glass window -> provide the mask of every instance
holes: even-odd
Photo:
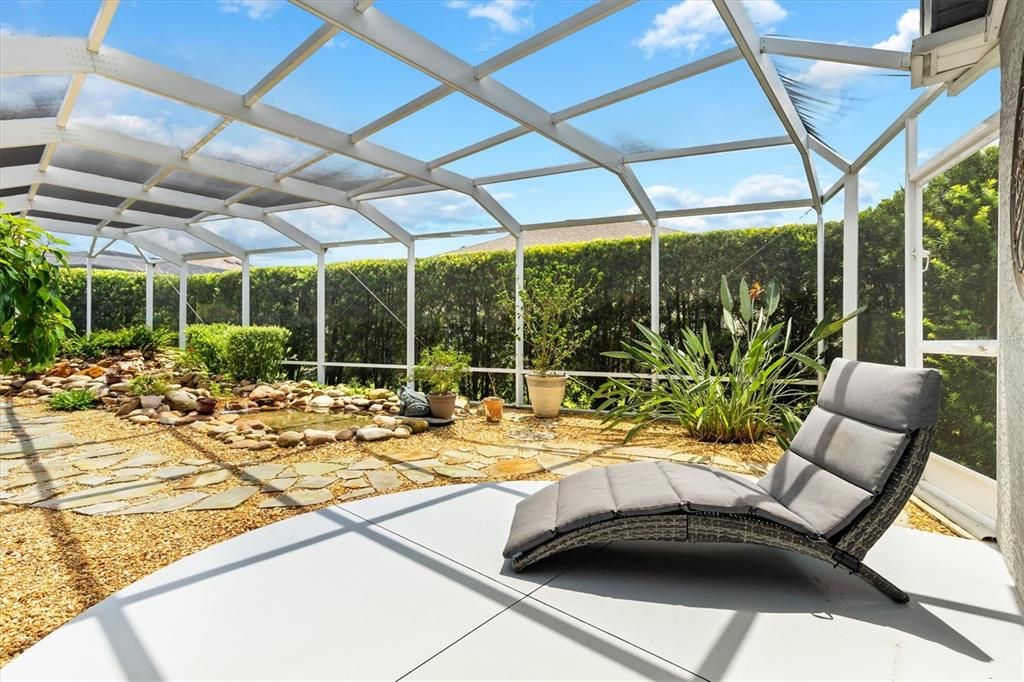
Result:
[[[931,449],[937,453],[969,468],[992,478],[996,478],[996,443],[995,426],[996,404],[996,359],[990,358],[945,355],[925,355],[925,366],[939,369],[943,376],[942,401],[936,438]]]

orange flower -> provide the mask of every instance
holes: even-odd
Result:
[[[749,294],[752,301],[757,299],[763,292],[764,290],[762,286],[759,281],[755,281],[753,285],[750,287]]]

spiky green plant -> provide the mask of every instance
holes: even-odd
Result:
[[[51,409],[63,411],[74,411],[94,408],[93,407],[97,399],[90,390],[82,388],[56,392],[50,398],[49,405]]]
[[[626,436],[627,442],[642,430],[661,420],[674,421],[696,439],[718,442],[756,442],[771,434],[785,447],[802,422],[798,410],[813,395],[813,385],[808,382],[825,369],[817,355],[816,345],[839,331],[844,323],[862,312],[862,308],[841,319],[830,313],[799,343],[791,339],[792,321],[771,321],[781,298],[781,290],[774,278],[764,289],[757,283],[750,288],[744,279],[739,283],[738,312],[725,275],[721,281],[722,324],[732,337],[732,348],[727,358],[715,355],[705,323],[699,333],[684,328],[679,347],[638,323],[643,338],[622,343],[622,350],[604,353],[610,357],[632,361],[658,380],[642,377],[608,380],[595,393],[606,429],[627,422],[634,422]]]

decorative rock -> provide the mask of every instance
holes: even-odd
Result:
[[[179,389],[170,391],[164,396],[166,400],[174,410],[181,412],[189,412],[197,410],[198,407],[196,397],[184,390]]]
[[[295,431],[286,431],[279,434],[276,442],[279,447],[287,448],[295,446],[302,442],[303,435]]]
[[[326,395],[313,397],[309,404],[314,411],[318,411],[325,412],[334,406],[334,399]]]
[[[355,431],[349,428],[345,428],[340,430],[335,433],[335,437],[337,441],[347,441],[352,440],[355,436]]]
[[[380,388],[382,389],[372,389],[366,393],[366,398],[372,401],[377,400],[381,400],[389,398],[392,394],[390,390]]]
[[[318,445],[336,441],[334,432],[312,429],[306,429],[304,432],[304,438],[306,443],[310,445]]]
[[[323,489],[318,490],[311,490],[292,492],[276,496],[260,501],[258,507],[263,508],[294,507],[325,503],[333,499],[333,495],[329,490]]]
[[[383,410],[383,405],[379,404],[371,404],[368,409],[371,413],[375,413],[380,412]]]
[[[392,431],[384,428],[367,426],[358,429],[355,435],[356,440],[371,442],[389,439],[394,435]]]
[[[373,418],[373,424],[382,428],[393,429],[397,427],[399,423],[397,419],[393,417],[385,415],[378,415]]]
[[[243,438],[230,443],[229,447],[233,449],[250,449],[254,446],[259,445],[259,441],[252,440]]]
[[[138,409],[141,404],[141,399],[136,396],[130,396],[123,402],[121,404],[115,414],[119,417],[123,417],[137,409]]]
[[[249,394],[249,399],[259,404],[265,404],[278,402],[282,401],[286,398],[286,394],[282,391],[273,388],[265,384],[261,384],[252,390]]]
[[[132,423],[139,424],[143,424],[152,423],[153,421],[151,418],[145,415],[135,415],[128,418]]]
[[[178,425],[179,417],[175,414],[171,412],[166,412],[161,414],[157,420],[159,424],[164,425],[174,426]]]
[[[413,434],[417,434],[425,432],[429,429],[429,423],[424,419],[412,417],[404,417],[399,420],[400,424],[409,428]]]
[[[408,427],[404,426],[400,426],[395,428],[393,434],[395,438],[403,439],[408,438],[412,435],[411,431]]]

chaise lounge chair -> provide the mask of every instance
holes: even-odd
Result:
[[[862,562],[866,553],[894,521],[913,492],[923,472],[938,416],[941,380],[938,372],[837,359],[833,363],[814,407],[782,458],[757,482],[707,466],[660,461],[638,461],[587,470],[562,479],[518,503],[504,552],[516,572],[559,552],[584,545],[622,540],[751,543],[795,551],[847,568],[897,602],[906,604],[909,596]]]

